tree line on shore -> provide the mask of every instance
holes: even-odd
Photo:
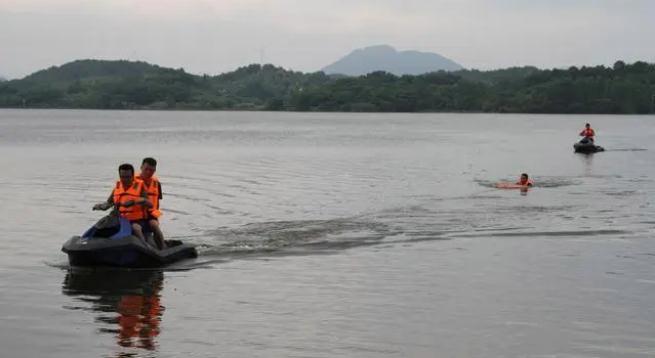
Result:
[[[249,65],[228,73],[215,76],[189,74],[182,69],[165,68],[142,62],[87,60],[79,60],[61,66],[39,71],[22,79],[0,82],[0,107],[11,108],[146,109],[244,110],[297,111],[388,112],[492,112],[515,113],[595,113],[640,114],[653,113],[655,102],[655,65],[644,62],[626,63],[618,60],[612,67],[600,66],[544,70],[533,67],[518,67],[490,71],[464,70],[453,72],[436,72],[413,76],[397,76],[383,72],[375,72],[359,77],[351,77],[291,71],[271,65]]]

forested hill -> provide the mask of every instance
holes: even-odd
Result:
[[[181,69],[164,68],[142,62],[81,60],[37,72],[22,79],[0,82],[0,107],[118,109],[208,109],[319,111],[439,112],[444,111],[542,113],[652,113],[655,90],[655,65],[642,62],[627,64],[619,61],[612,67],[601,66],[546,70],[529,67],[512,68],[492,71],[463,70],[454,72],[437,72],[415,76],[397,76],[381,71],[358,77],[328,76],[321,72],[304,74],[268,65],[251,65],[217,76],[201,76],[190,74]]]

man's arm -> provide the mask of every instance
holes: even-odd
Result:
[[[135,200],[131,200],[125,203],[124,206],[129,207],[135,205],[140,205],[144,206],[148,208],[152,208],[153,206],[151,202],[147,199],[147,192],[144,190],[142,190],[139,198]]]
[[[113,195],[113,191],[109,196],[107,200],[104,202],[94,205],[93,210],[100,210],[104,211],[114,206]]]
[[[141,193],[141,197],[140,200],[141,204],[139,205],[142,205],[148,208],[152,208],[153,206],[153,204],[148,200],[147,193],[147,192],[144,188]]]

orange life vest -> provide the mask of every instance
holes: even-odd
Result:
[[[534,181],[533,183],[532,179],[528,179],[526,183],[522,183],[521,180],[517,181],[516,183],[517,185],[532,186],[534,185]]]
[[[585,128],[580,134],[580,135],[585,137],[589,137],[593,138],[595,134],[594,130],[591,128]]]
[[[161,189],[161,185],[158,178],[154,176],[151,177],[149,186],[145,181],[140,175],[135,178],[143,182],[143,186],[147,193],[148,199],[152,204],[152,208],[149,208],[147,211],[150,217],[159,218],[162,214],[160,210],[159,201],[162,197]]]
[[[135,201],[142,198],[142,193],[144,189],[143,182],[135,179],[130,187],[125,191],[120,181],[117,181],[113,194],[113,199],[114,203],[119,203],[123,204],[130,200]],[[120,216],[132,221],[141,220],[146,218],[146,211],[142,205],[134,205],[127,207],[121,205],[119,209]]]

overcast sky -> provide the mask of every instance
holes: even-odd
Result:
[[[355,49],[371,45],[388,44],[402,50],[412,49],[439,53],[469,68],[490,69],[521,65],[533,65],[544,68],[578,65],[612,64],[615,60],[655,62],[655,0],[312,0],[0,0],[0,76],[17,78],[43,68],[85,58],[142,60],[168,67],[183,68],[192,73],[218,74],[251,63],[258,63],[262,54],[265,62],[300,71],[316,71]]]

